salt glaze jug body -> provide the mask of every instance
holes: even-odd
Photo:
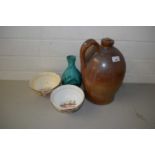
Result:
[[[80,87],[82,80],[81,74],[78,69],[77,69],[75,65],[76,57],[77,56],[72,55],[68,55],[70,56],[67,56],[68,67],[67,67],[62,76],[62,84],[64,85],[68,84],[75,85]]]
[[[84,89],[87,99],[93,102],[93,103],[102,105],[103,104],[107,104],[113,101],[115,95],[122,83],[125,75],[126,69],[126,65],[125,60],[123,56],[119,50],[113,46],[115,41],[109,38],[106,38],[101,40],[101,45],[98,44],[95,40],[91,39],[85,41],[81,47],[80,53],[81,67],[82,77]]]

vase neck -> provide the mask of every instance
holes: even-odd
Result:
[[[75,65],[76,57],[72,55],[68,55],[70,56],[67,56],[68,66],[71,67],[69,66],[74,66]]]

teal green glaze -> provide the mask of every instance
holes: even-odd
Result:
[[[68,66],[66,70],[64,72],[62,76],[62,83],[63,85],[68,84],[79,86],[81,85],[82,79],[81,74],[78,69],[77,69],[75,65],[76,57],[72,55],[68,55],[70,56],[67,56]]]

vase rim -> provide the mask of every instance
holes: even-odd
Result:
[[[77,56],[73,55],[68,55],[67,58],[70,57],[74,57],[75,58]]]

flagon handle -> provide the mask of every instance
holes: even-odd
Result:
[[[98,52],[99,50],[100,45],[93,39],[89,39],[85,41],[82,45],[80,51],[80,55],[81,65],[81,69],[86,66],[86,61],[85,61],[87,56],[86,55],[86,53],[90,47],[94,46],[96,49],[96,50],[93,49],[94,52]],[[88,53],[87,53],[88,56],[90,54]],[[90,51],[88,52],[93,52],[91,51]]]

